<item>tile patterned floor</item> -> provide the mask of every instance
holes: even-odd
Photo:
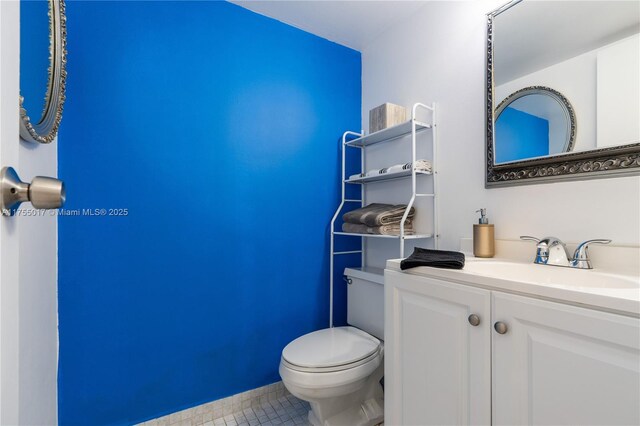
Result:
[[[292,394],[287,394],[275,400],[267,401],[260,405],[245,409],[229,415],[204,423],[204,426],[256,426],[261,425],[272,426],[280,426],[309,425],[308,419],[309,404],[296,398]]]
[[[202,426],[227,425],[232,426],[245,425],[296,425],[307,424],[307,413],[309,409],[309,404],[294,397],[289,393],[281,381],[220,399],[139,423],[135,426]]]

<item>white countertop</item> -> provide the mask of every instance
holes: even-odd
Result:
[[[600,270],[581,270],[570,268],[542,265],[502,258],[482,259],[467,255],[465,269],[456,270],[426,267],[419,267],[400,271],[400,259],[387,260],[387,269],[413,275],[419,275],[492,290],[518,294],[564,303],[636,317],[640,317],[640,276],[634,272],[623,274]]]

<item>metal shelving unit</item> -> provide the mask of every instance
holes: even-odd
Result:
[[[434,102],[431,106],[420,103],[415,103],[412,109],[411,119],[401,124],[366,135],[362,133],[348,131],[343,134],[342,141],[342,194],[341,201],[331,221],[330,256],[330,326],[333,326],[334,256],[360,253],[361,257],[361,269],[370,273],[382,274],[382,269],[372,268],[365,266],[365,238],[397,239],[399,243],[400,258],[404,258],[405,240],[434,239],[434,247],[438,249],[438,223],[437,206],[438,196],[436,155],[437,151],[436,116],[436,107]],[[361,208],[366,205],[366,199],[365,186],[372,183],[411,178],[411,196],[409,200],[401,222],[399,235],[381,235],[348,233],[335,230],[335,224],[346,204],[353,203],[360,203]],[[390,174],[384,174],[351,179],[347,179],[345,167],[346,163],[346,148],[358,148],[363,150],[369,146],[381,143],[388,143],[402,138],[411,135],[411,162],[415,166],[417,151],[417,138],[419,134],[428,130],[432,131],[432,172],[425,172],[414,169]],[[405,234],[405,224],[411,208],[418,197],[433,197],[433,234]],[[361,237],[361,250],[335,251],[335,237],[343,237],[348,238]],[[417,180],[419,176],[433,176],[433,193],[417,193]],[[361,184],[360,199],[346,199],[346,184]],[[417,111],[423,111],[431,115],[431,124],[417,119]],[[361,160],[361,171],[366,172],[366,154],[362,151]]]

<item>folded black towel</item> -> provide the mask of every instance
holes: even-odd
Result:
[[[426,266],[449,269],[463,269],[465,262],[465,256],[463,253],[451,251],[435,250],[425,249],[416,247],[412,255],[401,261],[401,269],[403,270],[420,266]]]

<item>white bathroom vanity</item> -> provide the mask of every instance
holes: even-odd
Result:
[[[385,424],[436,424],[501,425],[530,424],[640,424],[640,279],[634,267],[620,273],[606,269],[583,270],[530,264],[521,260],[497,259],[480,259],[468,257],[464,270],[449,270],[423,267],[400,271],[400,260],[389,260],[385,273]],[[619,258],[618,253],[635,255],[628,250],[617,248],[613,258]],[[601,262],[607,261],[607,255],[601,255]]]

